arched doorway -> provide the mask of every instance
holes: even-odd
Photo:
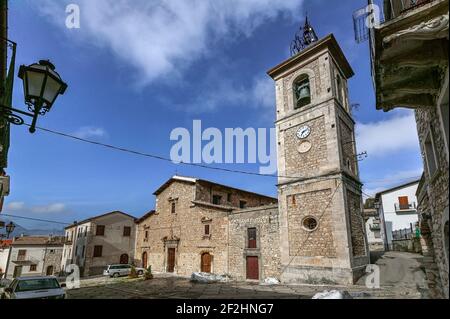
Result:
[[[46,275],[49,276],[53,275],[54,271],[54,267],[52,266],[48,266],[46,270]]]
[[[148,266],[147,265],[148,256],[147,258],[147,252],[143,252],[142,255],[142,267],[146,269],[147,269]]]
[[[120,257],[120,264],[128,264],[129,260],[129,258],[127,254],[122,254]]]
[[[207,273],[211,273],[211,266],[212,256],[208,253],[203,253],[201,256],[201,272]]]

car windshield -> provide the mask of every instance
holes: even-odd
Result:
[[[44,278],[40,279],[20,280],[17,285],[16,292],[22,292],[38,290],[55,289],[56,289],[60,288],[59,284],[57,280],[52,278]]]

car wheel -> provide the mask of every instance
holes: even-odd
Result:
[[[118,278],[119,277],[119,273],[114,273],[113,276],[114,278]]]
[[[143,275],[143,271],[141,270],[140,269],[137,273],[139,276]]]

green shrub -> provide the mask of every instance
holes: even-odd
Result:
[[[135,266],[132,266],[131,269],[129,276],[129,278],[138,278],[138,276]]]
[[[149,266],[146,270],[145,275],[144,273],[144,278],[145,280],[149,280],[153,279],[153,275],[152,273],[151,266]]]

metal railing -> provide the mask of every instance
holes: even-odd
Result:
[[[387,21],[397,18],[403,14],[411,11],[422,6],[435,1],[436,0],[385,0],[384,7],[385,17]]]
[[[396,212],[407,211],[413,211],[417,210],[417,204],[414,202],[406,204],[395,203],[395,210]]]

